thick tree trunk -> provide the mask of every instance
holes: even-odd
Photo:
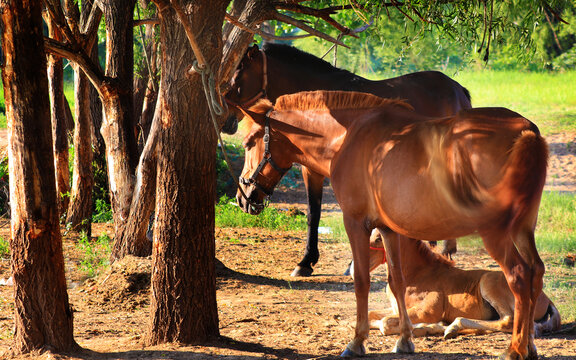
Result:
[[[91,86],[86,76],[77,65],[74,70],[75,84],[75,114],[76,120],[74,132],[74,156],[73,179],[70,204],[68,209],[66,223],[70,225],[77,230],[84,231],[90,236],[91,232],[92,202],[92,192],[94,183],[93,176],[92,162],[93,158],[91,135],[91,126],[92,122],[89,92]]]
[[[134,176],[138,158],[137,153],[136,130],[133,113],[132,93],[133,79],[133,13],[135,0],[103,0],[103,10],[106,20],[106,42],[107,46],[106,65],[106,75],[114,80],[114,84],[104,84],[100,89],[104,110],[104,119],[101,130],[106,146],[106,158],[108,169],[110,195],[116,235],[120,232],[128,219],[134,183]]]
[[[2,39],[5,55],[5,66],[2,73],[9,131],[9,155],[11,202],[11,242],[12,270],[14,279],[15,313],[14,349],[16,353],[24,353],[39,349],[52,349],[58,351],[68,351],[78,347],[73,338],[73,314],[68,302],[61,237],[59,227],[52,144],[46,61],[44,50],[41,15],[42,1],[6,1],[2,14],[3,31]]]
[[[169,342],[198,343],[219,335],[214,262],[215,255],[214,232],[215,164],[216,137],[209,115],[200,77],[196,75],[189,80],[185,76],[194,58],[184,31],[172,9],[166,8],[160,15],[161,22],[162,64],[162,117],[158,148],[158,164],[156,216],[153,250],[153,260],[151,318],[148,344]],[[223,0],[184,1],[183,10],[191,16],[192,29],[210,66],[214,69],[219,63],[221,54],[221,28],[227,1]]]
[[[48,68],[49,90],[51,102],[51,112],[52,134],[54,141],[53,149],[54,153],[57,195],[58,195],[59,213],[61,215],[65,214],[69,203],[70,183],[68,141],[67,111],[69,111],[63,89],[63,62],[61,58],[54,55],[48,55]],[[50,37],[60,41],[62,38],[60,32],[52,21],[47,21]]]

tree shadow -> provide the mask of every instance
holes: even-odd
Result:
[[[217,339],[201,345],[204,348],[216,348],[234,350],[243,353],[236,355],[227,355],[209,354],[204,351],[194,351],[194,345],[182,345],[182,350],[173,349],[153,350],[135,350],[112,352],[100,352],[87,349],[82,349],[77,352],[62,354],[76,359],[89,360],[107,360],[111,359],[118,360],[151,359],[149,360],[159,359],[220,359],[218,358],[249,360],[252,359],[267,359],[271,358],[284,359],[306,359],[313,358],[315,355],[299,353],[294,349],[284,348],[274,348],[261,345],[261,344],[238,340],[223,336]],[[253,355],[245,354],[252,353]]]

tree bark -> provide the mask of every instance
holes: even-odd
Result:
[[[102,0],[104,14],[106,19],[106,42],[107,46],[106,63],[106,75],[113,83],[103,84],[100,88],[104,110],[104,119],[101,130],[106,146],[106,157],[108,168],[109,188],[116,235],[120,233],[128,218],[134,185],[134,176],[138,159],[137,153],[136,130],[133,113],[133,31],[132,18],[135,4],[135,0]]]
[[[34,0],[3,2],[2,21],[3,25],[2,42],[5,54],[5,65],[2,75],[9,131],[10,194],[12,207],[11,222],[11,241],[12,271],[14,279],[15,315],[14,349],[16,353],[24,353],[40,349],[51,349],[57,351],[67,351],[79,348],[73,338],[73,314],[68,302],[61,237],[59,227],[52,143],[46,60],[43,42],[41,13],[42,1]]]
[[[171,8],[166,8],[160,13],[162,53],[162,108],[161,129],[158,146],[158,168],[156,204],[156,219],[154,231],[151,318],[147,343],[154,344],[169,342],[194,343],[203,342],[219,335],[214,262],[215,255],[214,232],[215,164],[216,138],[203,91],[200,77],[196,75],[190,79],[184,78],[194,57],[182,26]],[[221,55],[221,28],[227,1],[223,0],[184,1],[183,8],[188,15],[204,56],[212,69],[217,68]]]
[[[70,204],[68,210],[66,223],[71,225],[75,230],[85,231],[89,237],[91,233],[92,203],[92,193],[94,182],[92,166],[93,155],[92,151],[91,130],[92,119],[89,92],[91,86],[87,78],[81,69],[77,66],[74,67],[75,89],[75,115],[76,121],[74,131],[74,156],[73,179]]]
[[[70,180],[69,165],[67,111],[67,103],[63,89],[63,63],[62,58],[54,55],[48,55],[48,70],[49,90],[51,102],[51,112],[52,134],[54,141],[54,147],[53,145],[57,193],[60,215],[66,214],[70,197]],[[59,41],[63,40],[61,34],[53,22],[47,19],[49,36]]]
[[[155,203],[154,197],[156,190],[157,162],[156,151],[161,118],[161,106],[157,105],[150,133],[142,152],[136,176],[137,180],[132,199],[129,218],[125,226],[120,233],[116,234],[117,238],[114,243],[111,255],[111,263],[129,254],[142,257],[151,255],[152,251],[152,245],[146,234],[150,217],[154,209]],[[158,102],[163,101],[160,98]]]

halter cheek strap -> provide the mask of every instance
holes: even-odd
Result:
[[[291,167],[285,168],[280,167],[272,158],[272,156],[269,150],[270,138],[270,119],[269,115],[272,110],[270,110],[265,116],[264,137],[263,135],[264,147],[265,147],[263,157],[258,166],[250,178],[247,179],[240,177],[238,181],[244,185],[252,185],[269,197],[271,197],[274,189],[267,189],[265,188],[257,182],[257,176],[266,165],[266,164],[270,164],[274,170],[280,173],[281,178]]]

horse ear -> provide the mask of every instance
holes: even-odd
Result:
[[[259,49],[257,44],[254,44],[253,46],[248,49],[247,54],[250,57],[252,57],[259,53]]]

